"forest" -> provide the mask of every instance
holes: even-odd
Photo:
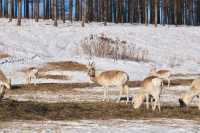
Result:
[[[22,24],[21,23],[21,18],[31,18],[37,21],[42,18],[43,19],[54,19],[54,24],[56,27],[58,19],[65,21],[66,19],[72,21],[77,21],[90,22],[94,21],[98,22],[102,22],[106,25],[107,22],[120,23],[128,23],[151,24],[155,24],[156,27],[158,23],[159,24],[164,25],[200,25],[200,0],[0,0],[0,17],[10,18],[9,19],[11,22],[12,18],[18,18],[18,25]]]

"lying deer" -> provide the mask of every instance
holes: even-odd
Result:
[[[181,96],[180,100],[179,98],[180,107],[184,107],[188,105],[189,105],[189,104],[193,99],[194,97],[198,97],[199,99],[198,108],[200,111],[200,78],[196,79],[192,82],[192,83],[190,87],[190,90]]]
[[[170,80],[171,72],[169,70],[163,69],[157,70],[155,69],[157,68],[153,67],[150,72],[149,76],[158,76],[159,78],[166,79],[168,82],[168,89],[170,86]]]
[[[120,94],[118,100],[119,103],[123,92],[124,91],[126,91],[127,98],[126,103],[128,103],[129,99],[129,89],[127,83],[127,82],[129,79],[129,77],[127,73],[122,71],[116,70],[105,71],[98,74],[96,71],[94,63],[89,63],[88,70],[88,74],[91,80],[91,81],[95,82],[104,87],[104,97],[103,101],[105,101],[107,99],[109,102],[109,92],[108,87],[119,87],[120,89]]]
[[[152,110],[155,111],[157,105],[160,112],[161,109],[160,104],[160,97],[162,89],[163,83],[162,79],[158,78],[160,77],[154,76],[150,76],[146,78],[145,78],[142,83],[141,89],[139,91],[138,95],[135,97],[134,102],[134,108],[136,109],[140,108],[140,107],[146,98],[146,108],[149,109],[149,98],[151,95],[154,100],[155,98],[154,105],[152,106]]]
[[[12,80],[8,79],[7,78],[3,72],[4,71],[0,70],[0,101],[4,96],[7,89],[9,89],[7,90],[11,89],[11,81]]]
[[[39,72],[38,68],[34,67],[29,68],[28,71],[27,69],[25,73],[26,75],[26,82],[27,84],[31,84],[31,82],[34,78],[36,80],[38,77],[38,72]],[[34,85],[36,85],[36,82],[34,82]]]

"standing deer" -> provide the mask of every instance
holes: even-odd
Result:
[[[0,70],[0,101],[2,99],[5,94],[5,93],[7,89],[11,89],[11,81],[12,80],[8,79],[7,78],[3,72],[4,71]]]
[[[159,78],[166,79],[168,82],[168,89],[170,86],[170,80],[171,72],[169,70],[163,69],[157,70],[156,67],[153,67],[150,72],[149,76],[158,76]]]
[[[200,78],[196,79],[192,82],[192,83],[190,87],[190,90],[181,96],[180,100],[179,98],[180,107],[184,107],[188,105],[189,105],[189,104],[193,99],[193,98],[197,96],[199,99],[198,108],[200,111]]]
[[[32,68],[27,69],[25,73],[26,75],[26,82],[27,84],[31,84],[32,79],[35,79],[35,81],[38,77],[38,72],[39,72],[38,68],[34,67],[30,67]],[[36,82],[34,82],[34,85],[36,85]]]
[[[141,89],[139,90],[139,94],[135,97],[134,102],[134,108],[136,109],[140,108],[140,107],[146,98],[146,108],[149,109],[149,96],[151,96],[155,99],[154,104],[152,107],[153,112],[156,108],[157,105],[160,112],[161,109],[160,104],[160,97],[162,89],[163,83],[162,79],[158,78],[160,77],[154,76],[150,76],[146,78],[145,78],[142,83]],[[150,100],[152,100],[151,98]]]
[[[126,91],[127,98],[126,103],[127,104],[129,100],[129,89],[127,83],[127,82],[129,79],[129,77],[127,73],[122,71],[116,70],[111,70],[102,72],[98,74],[96,71],[94,63],[89,63],[88,70],[88,74],[91,80],[91,81],[95,82],[104,87],[104,97],[103,101],[105,101],[107,99],[109,102],[109,98],[108,87],[119,87],[120,89],[120,94],[118,100],[119,103],[123,92],[124,91]]]

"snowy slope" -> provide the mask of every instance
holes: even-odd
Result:
[[[93,58],[96,62],[97,68],[101,70],[110,69],[114,69],[112,68],[123,70],[129,73],[131,80],[143,79],[150,69],[150,64],[154,64],[159,68],[166,68],[171,69],[173,73],[200,73],[200,63],[199,59],[200,55],[200,49],[199,45],[200,39],[200,27],[189,27],[183,26],[179,27],[171,26],[159,26],[156,28],[151,25],[147,27],[143,25],[119,24],[109,24],[106,27],[99,23],[94,23],[86,24],[85,28],[81,27],[79,22],[75,22],[72,24],[68,22],[64,24],[60,22],[57,28],[53,26],[53,21],[41,21],[35,24],[34,20],[22,20],[22,27],[17,27],[15,20],[9,24],[7,19],[0,19],[0,50],[13,56],[6,59],[0,60],[1,67],[4,69],[7,75],[15,79],[15,83],[20,83],[21,78],[16,71],[26,66],[40,65],[50,61],[73,60],[87,64],[89,59],[88,57],[77,52],[80,44],[80,41],[91,34],[99,34],[103,33],[114,39],[117,38],[124,40],[131,44],[132,43],[139,47],[148,49],[150,53],[149,58],[152,61],[148,63],[141,63],[130,61],[119,61],[115,62],[110,59]],[[76,76],[85,76],[81,74]],[[87,80],[84,77],[83,80]]]

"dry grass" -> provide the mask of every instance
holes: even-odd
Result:
[[[148,61],[148,57],[149,53],[148,49],[135,46],[137,45],[135,44],[128,44],[127,41],[116,39],[115,40],[106,36],[103,34],[101,35],[90,35],[90,37],[88,37],[81,41],[81,49],[84,54],[91,56],[101,57],[106,58],[110,58],[116,60],[120,59],[124,60],[139,61],[145,62]]]
[[[10,120],[72,120],[95,119],[95,120],[102,119],[137,119],[160,118],[171,118],[200,120],[200,112],[197,108],[191,107],[187,109],[181,109],[178,107],[173,107],[167,106],[163,107],[161,112],[153,111],[142,108],[138,110],[133,109],[133,107],[131,104],[127,105],[126,104],[106,103],[98,102],[70,103],[40,103],[28,101],[26,102],[21,102],[9,100],[5,100],[1,102],[0,103],[0,119],[1,121]]]
[[[49,83],[37,84],[36,86],[32,84],[28,85],[16,85],[12,87],[12,91],[9,92],[12,93],[19,93],[23,91],[30,91],[34,90],[39,91],[56,91],[54,92],[58,91],[67,90],[72,90],[76,88],[82,88],[91,87],[95,87],[98,85],[93,83],[89,83],[85,82],[87,83],[62,83],[64,84],[60,83]]]
[[[11,56],[9,54],[0,52],[0,59],[6,58]]]
[[[77,62],[71,61],[62,61],[58,62],[50,62],[45,65],[41,68],[39,68],[39,72],[42,71],[40,72],[45,72],[55,70],[70,71],[87,71],[87,66],[83,64]]]

